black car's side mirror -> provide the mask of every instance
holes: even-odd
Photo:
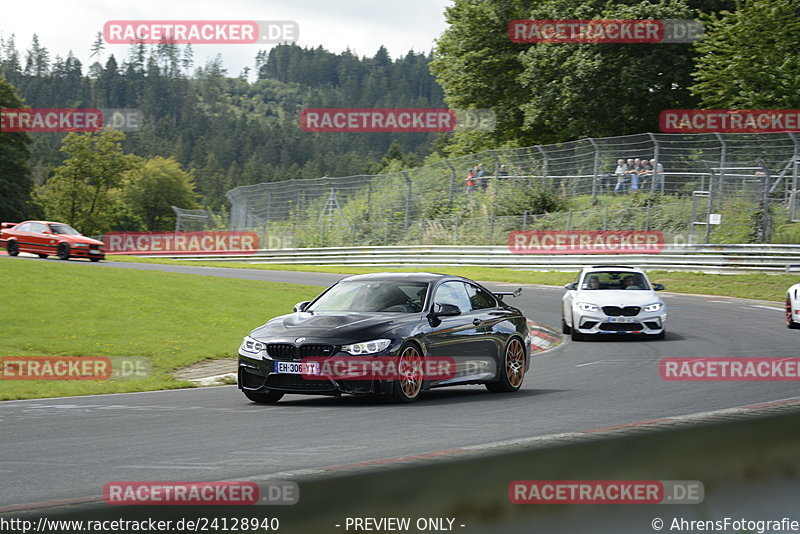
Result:
[[[434,304],[434,307],[431,313],[431,317],[456,316],[460,315],[461,311],[456,305],[448,304]]]
[[[652,284],[654,292],[655,291],[661,291],[665,289],[665,288],[663,284],[655,283]]]
[[[577,289],[577,283],[573,282],[565,285],[564,288],[568,290],[573,290]]]
[[[304,301],[297,303],[294,307],[294,311],[297,312],[301,312],[305,310],[307,308],[310,303],[310,301]]]

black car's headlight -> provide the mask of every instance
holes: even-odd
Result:
[[[363,355],[377,353],[386,349],[391,344],[391,340],[387,339],[379,339],[373,340],[341,346],[341,352],[346,352],[352,355]]]
[[[254,354],[260,354],[266,350],[266,344],[258,341],[253,338],[249,336],[245,336],[240,347],[240,351],[247,353]]]

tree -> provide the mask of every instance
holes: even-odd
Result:
[[[136,156],[123,154],[121,145],[126,135],[117,131],[105,131],[94,133],[71,133],[66,136],[60,150],[68,156],[62,165],[56,168],[54,176],[43,186],[40,196],[47,217],[74,225],[87,234],[100,234],[111,228],[114,223],[113,216],[115,208],[111,191],[120,185],[123,173],[141,164],[140,159]]]
[[[696,83],[691,87],[692,92],[699,97],[703,107],[709,109],[797,109],[800,105],[800,58],[797,53],[800,46],[800,3],[796,0],[746,0],[741,8],[734,11],[726,11],[706,18],[706,37],[695,46],[699,56],[696,70],[693,74]]]
[[[455,0],[446,12],[449,27],[437,42],[431,69],[444,89],[446,102],[454,109],[488,108],[495,111],[498,127],[491,133],[457,132],[450,153],[465,153],[482,149],[559,142],[577,138],[619,135],[657,130],[659,112],[666,108],[694,107],[698,101],[689,91],[694,63],[692,44],[642,44],[550,43],[522,44],[512,42],[508,35],[508,22],[517,19],[693,19],[698,13],[713,11],[730,6],[733,2],[722,0],[538,0]]]
[[[141,165],[129,171],[125,175],[122,186],[124,200],[134,215],[140,217],[149,231],[167,230],[174,227],[175,215],[171,207],[175,206],[191,209],[197,207],[193,176],[183,170],[178,162],[171,158],[156,157],[146,161]]]
[[[0,132],[0,220],[12,222],[25,219],[30,209],[30,202],[33,185],[29,160],[31,154],[30,147],[32,141],[29,135],[23,132]],[[0,108],[17,109],[25,107],[22,100],[18,97],[13,86],[6,82],[3,76],[0,76]]]

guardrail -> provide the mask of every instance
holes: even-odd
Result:
[[[411,266],[488,266],[532,270],[549,270],[574,271],[588,265],[613,263],[630,264],[652,270],[695,271],[710,273],[758,272],[787,273],[787,266],[800,264],[800,245],[688,245],[670,246],[657,254],[512,254],[507,247],[489,246],[456,246],[442,245],[420,246],[379,246],[283,249],[265,249],[251,253],[231,255],[217,254],[175,254],[161,253],[158,257],[207,262],[243,262],[263,264],[301,264],[305,265],[406,267]]]

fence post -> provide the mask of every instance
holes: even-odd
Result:
[[[572,208],[570,208],[568,212],[568,216],[567,220],[566,231],[570,231],[571,227],[572,217]]]
[[[648,198],[646,208],[645,230],[645,231],[649,231],[650,216],[651,208],[651,202]]]
[[[451,169],[451,174],[449,190],[449,204],[448,208],[451,209],[454,201],[454,197],[456,177],[456,169],[452,164],[449,159],[445,159],[444,161],[447,166]]]
[[[455,216],[455,218],[454,235],[453,245],[458,245],[459,232],[460,214]]]
[[[384,246],[387,246],[388,242],[389,226],[389,221],[386,221],[385,225],[384,238]]]
[[[367,205],[367,213],[368,219],[371,215],[372,207],[372,177],[368,182],[368,187],[367,194],[368,192]]]
[[[526,231],[527,223],[527,219],[528,211],[526,210],[523,215],[523,219],[522,230],[523,232]]]
[[[598,175],[600,163],[600,151],[599,147],[593,138],[588,138],[588,140],[592,145],[594,149],[593,175],[592,188],[592,200],[596,199],[597,193],[597,187]]]
[[[603,231],[605,231],[607,230],[608,220],[608,205],[606,205],[605,208],[604,212]]]
[[[653,153],[653,157],[655,161],[652,172],[650,185],[651,187],[651,192],[656,191],[656,176],[660,182],[662,180],[662,185],[660,189],[660,194],[663,195],[666,184],[665,176],[656,172],[660,162],[659,159],[660,148],[658,140],[653,133],[648,133],[649,136],[654,146]]]
[[[548,157],[541,145],[536,145],[536,147],[542,156],[543,160],[542,173],[545,177],[549,176],[549,166]]]
[[[490,216],[490,225],[489,242],[488,244],[492,245],[493,237],[495,220],[495,216],[494,211]]]
[[[720,162],[719,191],[720,195],[724,194],[724,187],[725,167],[727,163],[727,145],[725,140],[719,132],[715,132],[715,135],[721,144]],[[711,186],[709,186],[709,191],[711,191]]]
[[[401,171],[406,181],[407,185],[407,191],[405,205],[404,230],[407,230],[409,225],[411,206],[412,186],[412,182],[407,172],[405,171]]]

